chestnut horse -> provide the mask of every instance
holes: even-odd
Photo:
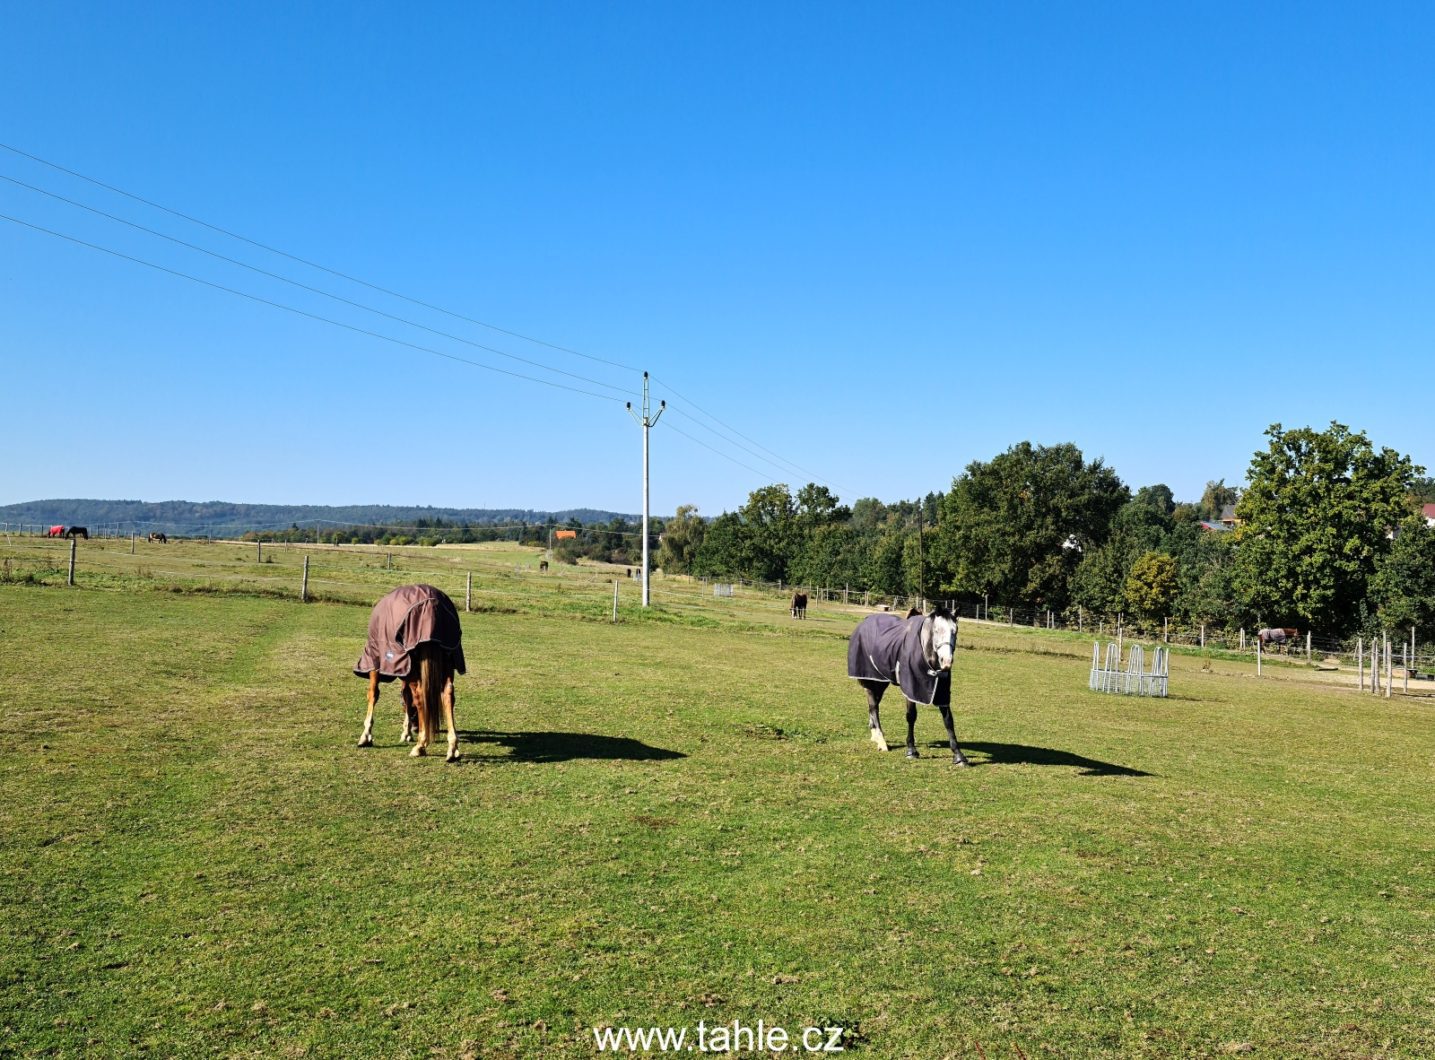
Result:
[[[451,600],[437,588],[423,584],[397,588],[378,601],[370,617],[368,640],[353,673],[368,680],[367,715],[358,747],[371,747],[374,712],[381,682],[401,681],[400,696],[403,711],[402,742],[409,742],[417,732],[417,741],[410,754],[415,757],[425,755],[430,742],[436,741],[441,722],[448,727],[447,762],[459,760],[457,745],[455,675],[466,672],[458,614]]]

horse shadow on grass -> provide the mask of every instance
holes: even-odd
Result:
[[[469,745],[476,751],[486,744],[507,748],[508,755],[482,755],[486,762],[531,762],[536,763],[561,762],[584,759],[593,760],[663,761],[686,758],[683,753],[649,745],[631,738],[572,732],[505,732],[459,729],[461,743]]]
[[[1066,751],[1018,744],[961,741],[960,746],[965,754],[975,753],[986,757],[970,759],[972,766],[1001,765],[1018,765],[1061,766],[1077,769],[1083,776],[1108,776],[1149,777],[1155,775],[1145,771],[1089,758]],[[947,750],[949,746],[944,742],[932,742],[929,746],[935,749]]]

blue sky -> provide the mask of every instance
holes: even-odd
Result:
[[[391,297],[232,239],[2,149],[1,174],[456,338],[443,337],[197,253],[2,180],[0,214],[361,329],[619,399],[596,398],[504,376],[270,307],[0,220],[0,376],[6,417],[0,503],[59,497],[638,509],[642,439],[621,404],[647,368],[671,407],[652,433],[654,511],[692,502],[713,516],[768,482],[826,481],[843,499],[918,497],[1021,440],[1074,443],[1136,487],[1161,481],[1193,500],[1209,478],[1240,482],[1268,424],[1321,427],[1337,419],[1429,466],[1435,459],[1427,396],[1435,321],[1435,10],[1423,5],[875,4],[2,5],[0,142],[248,238],[446,310],[552,344],[542,346]],[[472,342],[584,377],[560,376],[467,344]]]

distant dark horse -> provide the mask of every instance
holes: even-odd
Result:
[[[374,711],[381,683],[401,681],[400,697],[404,712],[402,739],[407,743],[417,728],[417,742],[410,755],[424,756],[430,742],[436,740],[441,720],[448,728],[447,762],[458,761],[454,676],[466,672],[458,613],[451,600],[436,587],[419,584],[399,587],[380,599],[371,613],[366,644],[353,673],[368,680],[367,716],[358,747],[371,746]]]
[[[1260,630],[1257,635],[1258,642],[1263,650],[1273,646],[1288,646],[1289,642],[1298,640],[1300,633],[1299,629],[1287,628],[1266,628]]]
[[[790,608],[790,613],[792,617],[800,619],[805,619],[808,600],[807,594],[799,592],[794,594],[791,601]]]
[[[151,532],[148,537],[148,542],[167,544],[167,536],[162,532]]]
[[[880,701],[889,685],[897,685],[907,700],[907,758],[919,758],[913,735],[918,703],[938,706],[948,735],[954,766],[969,765],[957,744],[950,704],[951,674],[957,631],[957,618],[940,605],[927,615],[916,613],[904,618],[888,613],[873,614],[862,621],[850,640],[848,658],[849,677],[858,680],[868,696],[870,737],[882,752],[889,749],[878,717]]]
[[[540,573],[546,573],[549,568],[549,564],[547,560],[541,560],[538,568]]]
[[[80,526],[71,526],[64,532],[64,536],[68,538],[82,538],[88,540],[89,535],[86,527]]]

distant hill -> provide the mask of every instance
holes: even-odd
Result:
[[[574,519],[583,524],[606,523],[615,518],[638,520],[640,516],[583,508],[551,512],[526,509],[466,509],[377,505],[324,506],[314,505],[278,505],[177,501],[152,502],[86,499],[50,499],[0,506],[0,522],[11,528],[49,526],[54,524],[79,525],[124,533],[145,533],[156,531],[186,536],[237,536],[248,531],[280,531],[292,527],[329,529],[347,526],[399,526],[430,525],[440,519],[449,524],[489,525],[518,523],[543,524],[551,517],[560,524]]]

